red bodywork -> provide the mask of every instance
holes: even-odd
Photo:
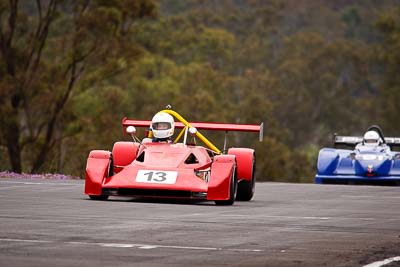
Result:
[[[187,146],[180,143],[176,144],[154,143],[146,143],[140,148],[140,152],[145,154],[143,162],[136,160],[125,166],[114,166],[115,174],[106,178],[107,172],[109,165],[109,158],[110,152],[103,152],[100,157],[92,152],[89,157],[86,172],[86,180],[85,193],[91,195],[100,195],[105,193],[109,195],[146,196],[184,198],[215,200],[225,200],[229,198],[229,187],[231,174],[235,163],[235,156],[231,155],[219,155],[215,156],[213,161],[204,147]],[[177,175],[175,183],[171,184],[165,183],[161,181],[163,177],[156,177],[145,182],[137,182],[136,179],[139,170],[157,172],[176,172]],[[195,174],[203,172],[209,171],[209,177],[207,183],[206,178]]]
[[[149,142],[140,144],[133,142],[115,142],[112,152],[100,150],[94,150],[89,155],[86,168],[85,193],[94,198],[100,196],[122,196],[145,197],[180,198],[197,199],[219,201],[225,201],[232,198],[232,183],[237,181],[246,180],[251,181],[253,174],[254,149],[244,148],[232,148],[228,150],[228,154],[217,155],[206,148],[201,146],[188,145],[181,143],[165,143]],[[243,125],[208,123],[190,123],[198,129],[249,131],[260,131],[260,125]],[[123,128],[132,125],[138,127],[146,127],[150,126],[150,121],[138,121],[123,119]],[[175,126],[179,128],[184,128],[178,121]]]

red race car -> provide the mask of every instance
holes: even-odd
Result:
[[[91,150],[87,161],[85,183],[85,192],[92,200],[106,200],[110,196],[118,196],[187,199],[214,201],[218,205],[232,205],[235,200],[248,201],[252,199],[255,189],[255,170],[256,162],[254,149],[245,148],[226,148],[226,133],[225,135],[224,150],[220,150],[198,131],[202,129],[206,130],[233,131],[259,132],[261,142],[263,134],[263,125],[212,123],[190,123],[176,112],[170,109],[159,111],[150,121],[123,119],[122,123],[126,132],[132,136],[134,142],[120,141],[115,143],[111,152],[103,150]],[[136,127],[147,127],[146,138],[140,140],[136,135]],[[175,128],[182,129],[173,141],[172,136]],[[201,140],[206,146],[199,146],[195,144],[196,138]]]

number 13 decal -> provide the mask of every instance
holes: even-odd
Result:
[[[166,180],[167,179],[166,175],[167,176],[166,172],[160,172],[162,171],[156,172],[151,171],[143,174],[148,176],[147,181],[150,182],[153,180],[157,182],[162,182]]]
[[[136,177],[136,182],[147,183],[152,183],[171,184],[175,184],[176,182],[177,176],[177,172],[175,171],[170,171],[150,170],[139,170]]]

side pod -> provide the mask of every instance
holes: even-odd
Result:
[[[235,155],[218,155],[220,156],[215,156],[214,161],[211,168],[211,175],[210,180],[208,185],[207,200],[226,200],[230,199],[230,187],[233,168],[235,164]]]
[[[102,191],[102,183],[104,179],[107,175],[108,168],[109,168],[111,152],[103,150],[94,150],[90,152],[87,162],[85,177],[85,194],[97,196],[101,195]]]
[[[335,170],[338,164],[339,160],[339,155],[335,149],[325,148],[324,148],[320,150],[317,163],[317,168],[318,174],[332,174]]]

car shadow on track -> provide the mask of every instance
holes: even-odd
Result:
[[[108,202],[130,202],[139,203],[160,204],[171,204],[188,205],[192,205],[211,206],[216,206],[216,205],[213,201],[195,200],[182,199],[160,198],[143,198],[121,197],[112,197],[107,200],[103,200],[101,201]],[[88,198],[84,199],[90,201],[95,201]]]

